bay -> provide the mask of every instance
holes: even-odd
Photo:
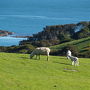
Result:
[[[33,0],[17,0],[19,1],[11,0],[2,0],[4,1],[0,1],[0,29],[3,30],[7,30],[11,32],[13,32],[17,35],[24,35],[22,36],[28,35],[30,36],[43,30],[44,27],[50,25],[68,24],[81,22],[82,21],[90,21],[90,0],[43,0],[37,0],[39,1]],[[2,42],[8,38],[6,36],[6,39],[0,37],[0,46],[5,45],[5,46],[10,45],[18,45],[18,44],[21,39],[20,38],[19,42],[17,37],[11,44],[11,39],[10,42],[8,39],[8,43],[4,42],[6,43]],[[17,40],[17,44],[16,42]],[[9,42],[10,44],[8,44]]]

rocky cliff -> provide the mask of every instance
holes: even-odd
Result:
[[[6,36],[14,34],[13,33],[13,32],[6,31],[4,30],[0,30],[0,36]]]

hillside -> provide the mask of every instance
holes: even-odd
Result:
[[[30,44],[36,47],[51,47],[51,54],[54,55],[66,55],[67,47],[69,50],[70,48],[73,53],[73,55],[81,57],[90,57],[90,22],[80,22],[76,24],[71,24],[59,25],[47,26],[43,29],[44,30],[38,33],[33,35],[32,37],[28,38],[28,40],[21,41],[20,44],[21,45]]]
[[[47,26],[42,30],[44,31],[38,32],[39,33],[32,35],[34,36],[29,36],[27,40],[20,41],[19,45],[18,46],[12,45],[14,46],[6,47],[0,46],[0,52],[18,53],[30,53],[37,47],[50,47],[51,49],[51,53],[49,54],[54,55],[58,55],[62,56],[63,54],[65,57],[67,49],[70,49],[72,51],[73,55],[80,57],[86,57],[90,58],[90,22],[80,22],[76,24],[71,24],[59,25]]]
[[[69,42],[64,43],[56,45],[49,47],[52,49],[57,49],[55,50],[60,49],[61,49],[61,48],[66,46],[69,45],[76,45],[79,51],[83,51],[81,50],[84,49],[86,47],[90,46],[90,37],[86,37],[88,38],[84,38],[82,39],[76,40]]]
[[[89,90],[90,88],[90,69],[89,71],[90,65],[90,60],[87,58],[81,58],[79,59],[80,63],[80,66],[74,67],[71,65],[71,61],[67,60],[66,57],[54,56],[50,56],[50,61],[46,61],[46,57],[44,56],[41,57],[41,60],[37,60],[31,59],[30,61],[29,56],[29,54],[20,54],[0,53],[0,89],[3,90]]]
[[[46,26],[42,31],[35,34],[33,34],[33,36],[29,38],[28,39],[28,40],[21,41],[20,44],[21,45],[29,43],[36,46],[49,46],[56,45],[61,43],[68,42],[70,41],[79,39],[84,38],[90,36],[90,22],[80,22],[76,24],[72,24],[58,25]]]
[[[80,57],[86,57],[90,58],[90,37],[86,37],[88,38],[77,39],[79,40],[73,40],[69,42],[62,43],[57,45],[51,46],[50,47],[51,50],[50,55],[54,55],[63,56],[64,55],[65,57],[67,49],[70,49],[72,51],[73,55]],[[30,53],[37,47],[30,44],[26,44],[24,45],[15,46],[7,47],[0,47],[0,51],[3,52],[18,53]]]
[[[62,44],[55,45],[50,47],[52,51],[55,51],[55,54],[56,52],[61,53],[60,50],[62,50],[64,48],[69,46],[74,46],[76,50],[77,49],[78,53],[80,53],[81,55],[88,55],[86,57],[88,56],[88,57],[90,57],[90,37],[84,38],[78,40],[75,40],[70,42],[62,43]],[[71,48],[72,49],[72,48]],[[58,51],[59,51],[59,52]],[[63,53],[63,52],[62,53]]]

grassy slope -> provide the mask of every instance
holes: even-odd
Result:
[[[56,50],[61,49],[61,48],[70,44],[76,45],[75,46],[79,49],[77,50],[81,51],[88,47],[89,46],[90,48],[90,37],[86,38],[82,38],[84,39],[75,40],[70,42],[68,42],[61,44],[49,47],[52,49]]]
[[[65,58],[67,57],[51,56],[50,57],[50,61],[46,61],[46,57],[44,56],[41,57],[41,60],[31,60],[29,59],[29,55],[25,54],[20,54],[0,53],[0,90],[90,90],[90,59],[86,59],[80,58],[80,66],[76,67],[72,66],[70,61]]]

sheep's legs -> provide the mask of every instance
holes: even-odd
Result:
[[[48,55],[47,57],[47,62],[48,60]]]
[[[74,63],[76,62],[72,61],[72,65],[76,64]]]
[[[40,59],[40,55],[36,55],[36,59]]]
[[[47,51],[47,62],[49,59],[49,53]]]
[[[76,61],[75,63],[75,67],[76,65],[79,66],[79,61]]]
[[[39,56],[39,61],[40,59],[40,54]]]
[[[67,59],[70,59],[69,55],[68,57],[67,55]]]
[[[72,61],[72,65],[79,66],[79,61]]]
[[[36,58],[37,60],[37,56],[36,54]]]

